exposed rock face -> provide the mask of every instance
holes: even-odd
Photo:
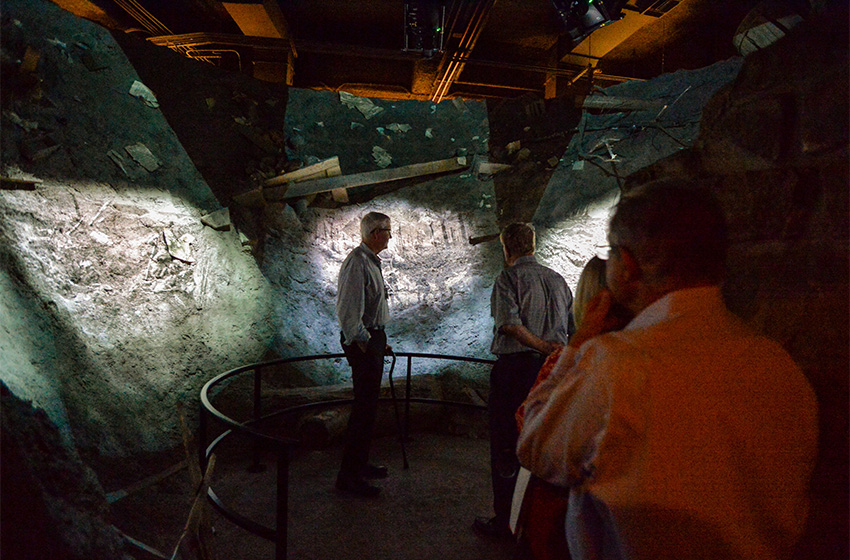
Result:
[[[114,457],[169,448],[179,441],[175,403],[195,399],[199,388],[213,373],[262,357],[271,337],[272,293],[250,254],[244,252],[237,230],[217,231],[201,224],[201,216],[220,207],[159,111],[128,93],[138,77],[107,31],[71,15],[48,2],[30,2],[4,1],[3,39],[4,61],[13,60],[29,47],[41,53],[33,75],[23,75],[15,65],[4,66],[11,76],[3,97],[3,177],[37,179],[35,189],[0,190],[0,251],[3,289],[0,293],[2,377],[12,393],[44,410],[67,437],[88,453]],[[162,165],[148,172],[123,147],[140,143],[146,145]],[[46,133],[57,135],[58,148],[43,154],[23,149]],[[93,72],[82,62],[85,54],[99,57],[104,67]],[[184,242],[184,253],[168,250],[165,235]],[[106,154],[111,150],[121,155],[120,166]],[[33,122],[34,128],[16,123]]]
[[[342,172],[374,170],[377,164],[370,160],[372,145],[384,147],[398,166],[451,157],[458,149],[468,157],[472,170],[422,182],[352,189],[352,198],[360,203],[341,207],[326,199],[323,204],[334,208],[275,205],[267,206],[264,219],[269,235],[264,244],[263,270],[278,290],[278,315],[282,320],[274,349],[285,356],[341,352],[335,309],[338,270],[347,254],[360,243],[359,220],[370,209],[386,213],[393,221],[393,240],[382,255],[384,277],[391,290],[389,336],[395,350],[488,358],[493,326],[488,303],[493,282],[504,264],[500,245],[497,240],[471,246],[470,238],[499,232],[492,178],[475,174],[476,163],[487,156],[487,113],[482,102],[432,104],[365,100],[382,110],[369,119],[342,103],[335,93],[290,90],[286,136],[298,139],[289,156],[309,162],[339,154]],[[539,230],[538,259],[558,270],[574,288],[582,267],[603,242],[608,207],[604,203],[562,222],[556,228]],[[351,372],[344,361],[331,365],[299,366],[318,382],[348,380]],[[415,373],[433,373],[446,369],[469,371],[472,376],[487,373],[479,366],[461,366],[444,362],[416,361]],[[522,195],[516,192],[506,203]],[[400,129],[393,123],[411,126]]]
[[[108,508],[103,491],[94,473],[83,464],[73,447],[67,446],[55,425],[42,410],[32,408],[31,404],[18,399],[0,382],[0,413],[2,420],[3,469],[2,473],[3,513],[2,537],[4,557],[43,560],[62,558],[70,560],[105,560],[129,558],[122,553],[123,546],[120,532],[104,523]]]
[[[630,82],[606,88],[603,95],[595,94],[594,98],[616,97],[643,102],[655,102],[656,106],[648,109],[619,112],[586,111],[559,165],[553,174],[534,217],[534,222],[551,227],[582,211],[589,201],[605,198],[618,191],[627,176],[663,158],[691,147],[697,139],[703,107],[715,92],[735,78],[742,64],[741,58],[734,58],[699,70],[674,72],[651,80]]]
[[[391,292],[388,334],[395,350],[486,357],[491,327],[487,327],[490,283],[502,266],[501,250],[497,242],[471,246],[468,238],[499,231],[494,218],[492,181],[466,171],[408,186],[413,181],[376,187],[392,192],[365,194],[369,187],[353,191],[351,195],[372,200],[332,209],[298,206],[299,212],[282,203],[266,209],[270,237],[266,240],[263,270],[278,290],[278,314],[283,320],[274,346],[283,356],[341,352],[335,309],[338,271],[345,256],[360,243],[359,219],[370,210],[386,213],[392,218],[393,237],[387,250],[381,254],[383,274]],[[370,161],[372,145],[384,146],[396,165],[405,165],[452,157],[460,145],[470,163],[486,150],[487,128],[483,104],[467,102],[462,111],[448,102],[439,106],[422,103],[373,101],[383,111],[370,120],[341,104],[335,94],[292,90],[287,124],[290,137],[301,138],[290,156],[309,161],[339,154],[342,170],[375,170],[376,162]],[[332,382],[351,377],[347,364],[338,361],[330,370],[318,364],[312,375],[317,381]],[[410,130],[398,132],[389,128],[392,123],[410,125]],[[424,363],[424,372],[446,364]]]
[[[0,298],[0,304],[17,325],[3,337],[3,354],[30,367],[8,369],[3,376],[14,393],[60,411],[60,405],[44,403],[47,394],[56,394],[65,404],[77,444],[108,456],[119,456],[132,449],[154,451],[173,438],[176,419],[174,404],[192,397],[211,374],[261,355],[270,337],[271,293],[250,255],[244,252],[236,230],[219,232],[200,224],[200,211],[163,191],[120,192],[106,185],[71,186],[46,180],[34,191],[6,191],[0,200],[0,236],[3,240],[6,272],[24,281],[42,306],[30,310],[38,315],[33,319],[8,296]],[[166,245],[165,234],[192,241],[180,261]]]
[[[390,338],[397,350],[486,357],[491,335],[488,294],[503,262],[498,241],[472,246],[468,238],[498,232],[493,180],[470,173],[351,190],[352,205],[339,205],[323,194],[312,203],[271,203],[259,214],[232,212],[262,251],[262,273],[234,228],[220,231],[202,225],[201,218],[247,185],[243,166],[213,158],[252,159],[251,171],[267,174],[287,159],[304,163],[339,154],[344,174],[377,169],[376,153],[389,155],[396,166],[453,157],[460,148],[471,160],[488,152],[488,126],[481,102],[426,104],[374,101],[384,110],[369,118],[331,93],[290,91],[285,130],[242,131],[270,111],[283,111],[282,99],[253,84],[249,96],[238,95],[239,79],[224,80],[211,107],[205,93],[162,96],[165,103],[183,97],[200,107],[187,122],[213,114],[217,127],[241,142],[196,140],[201,173],[216,173],[215,198],[162,114],[127,93],[138,76],[107,32],[69,15],[48,2],[3,0],[3,176],[39,179],[34,189],[0,190],[0,375],[19,405],[36,428],[50,433],[40,439],[66,456],[77,480],[53,495],[68,494],[49,516],[89,519],[94,529],[69,532],[114,558],[111,533],[96,522],[104,510],[102,491],[76,460],[76,445],[84,456],[124,457],[177,444],[175,402],[195,402],[200,385],[216,373],[260,359],[269,346],[284,356],[339,352],[335,309],[337,273],[344,257],[359,241],[359,217],[372,209],[392,216],[394,238],[384,260],[385,277],[392,288]],[[717,191],[730,211],[735,238],[727,296],[734,309],[786,345],[806,370],[821,399],[824,448],[818,472],[815,515],[809,540],[814,556],[827,557],[837,534],[845,535],[846,497],[847,367],[847,39],[838,32],[821,37],[802,26],[793,35],[749,59],[739,80],[716,96],[699,119],[705,101],[739,72],[740,60],[608,90],[609,95],[663,99],[666,111],[587,115],[556,170],[537,214],[539,260],[561,272],[573,288],[583,265],[603,244],[608,208],[622,186],[657,176],[684,175],[703,179]],[[343,360],[302,370],[308,383],[345,381],[351,373]],[[148,172],[125,149],[141,141],[161,163]],[[23,76],[17,64],[29,45],[42,55],[35,71]],[[50,458],[34,456],[33,477],[51,476]],[[107,66],[92,70],[82,60],[84,54],[97,54]],[[4,434],[23,425],[4,413]],[[760,98],[781,115],[761,114]],[[415,373],[446,367],[437,362]],[[487,376],[478,365],[468,375]],[[77,508],[79,495],[91,508]]]

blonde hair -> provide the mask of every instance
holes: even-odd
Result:
[[[573,304],[573,314],[576,327],[579,328],[583,320],[588,302],[605,287],[605,275],[606,261],[596,256],[594,256],[585,266],[581,274],[576,288],[576,292]]]

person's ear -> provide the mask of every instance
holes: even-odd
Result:
[[[634,254],[627,247],[619,247],[620,255],[619,255],[623,265],[623,269],[626,274],[626,279],[630,281],[635,281],[641,279],[643,275],[643,270],[638,260],[636,259]]]

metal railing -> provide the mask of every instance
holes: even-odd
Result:
[[[206,495],[213,507],[228,520],[253,534],[275,543],[275,560],[285,560],[287,556],[289,481],[289,470],[292,448],[300,443],[297,438],[275,436],[263,432],[258,426],[271,418],[312,409],[352,403],[354,399],[336,399],[292,406],[263,415],[262,402],[263,371],[278,366],[299,362],[345,358],[343,353],[286,358],[243,366],[219,375],[207,382],[201,390],[198,438],[199,461],[203,472],[216,447],[232,435],[242,435],[251,438],[254,443],[254,459],[252,467],[260,469],[259,458],[262,447],[267,446],[274,450],[276,458],[276,519],[275,528],[263,525],[229,508],[217,495],[211,484]],[[494,364],[493,360],[458,356],[418,353],[397,352],[389,356],[392,360],[389,374],[390,398],[380,398],[393,401],[405,468],[409,467],[405,446],[410,420],[410,403],[436,404],[476,409],[486,409],[483,405],[467,402],[411,397],[412,359],[434,359],[485,364]],[[253,403],[251,419],[241,422],[233,419],[218,410],[211,402],[211,391],[226,381],[253,372]],[[403,423],[398,410],[398,400],[395,393],[393,374],[397,357],[406,358],[405,414]],[[210,420],[214,420],[226,426],[226,430],[209,443]]]

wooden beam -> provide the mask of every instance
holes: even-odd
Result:
[[[500,237],[500,233],[493,233],[489,234],[475,237],[470,237],[469,240],[470,245],[476,245],[487,242],[492,241]]]
[[[112,504],[129,495],[149,487],[169,477],[187,467],[187,461],[184,460],[176,464],[161,472],[148,477],[142,480],[132,484],[126,488],[106,494],[107,503]]]
[[[578,106],[587,109],[608,109],[621,111],[646,110],[660,110],[665,106],[665,102],[650,100],[610,96],[594,95],[579,99]]]
[[[265,186],[269,187],[281,185],[287,183],[319,178],[336,176],[341,174],[338,155],[315,164],[308,166],[268,179],[264,182]]]
[[[34,190],[38,184],[41,184],[41,181],[37,179],[25,179],[5,177],[0,177],[0,189],[5,190]]]
[[[255,37],[279,38],[289,41],[292,53],[297,56],[296,50],[285,17],[276,0],[265,0],[260,3],[239,3],[225,2],[221,3],[245,35]]]
[[[348,188],[392,181],[465,169],[469,167],[466,157],[455,157],[448,159],[416,164],[395,168],[384,169],[375,171],[300,182],[277,187],[271,187],[264,189],[263,193],[265,200],[280,200],[310,195],[342,188]]]

